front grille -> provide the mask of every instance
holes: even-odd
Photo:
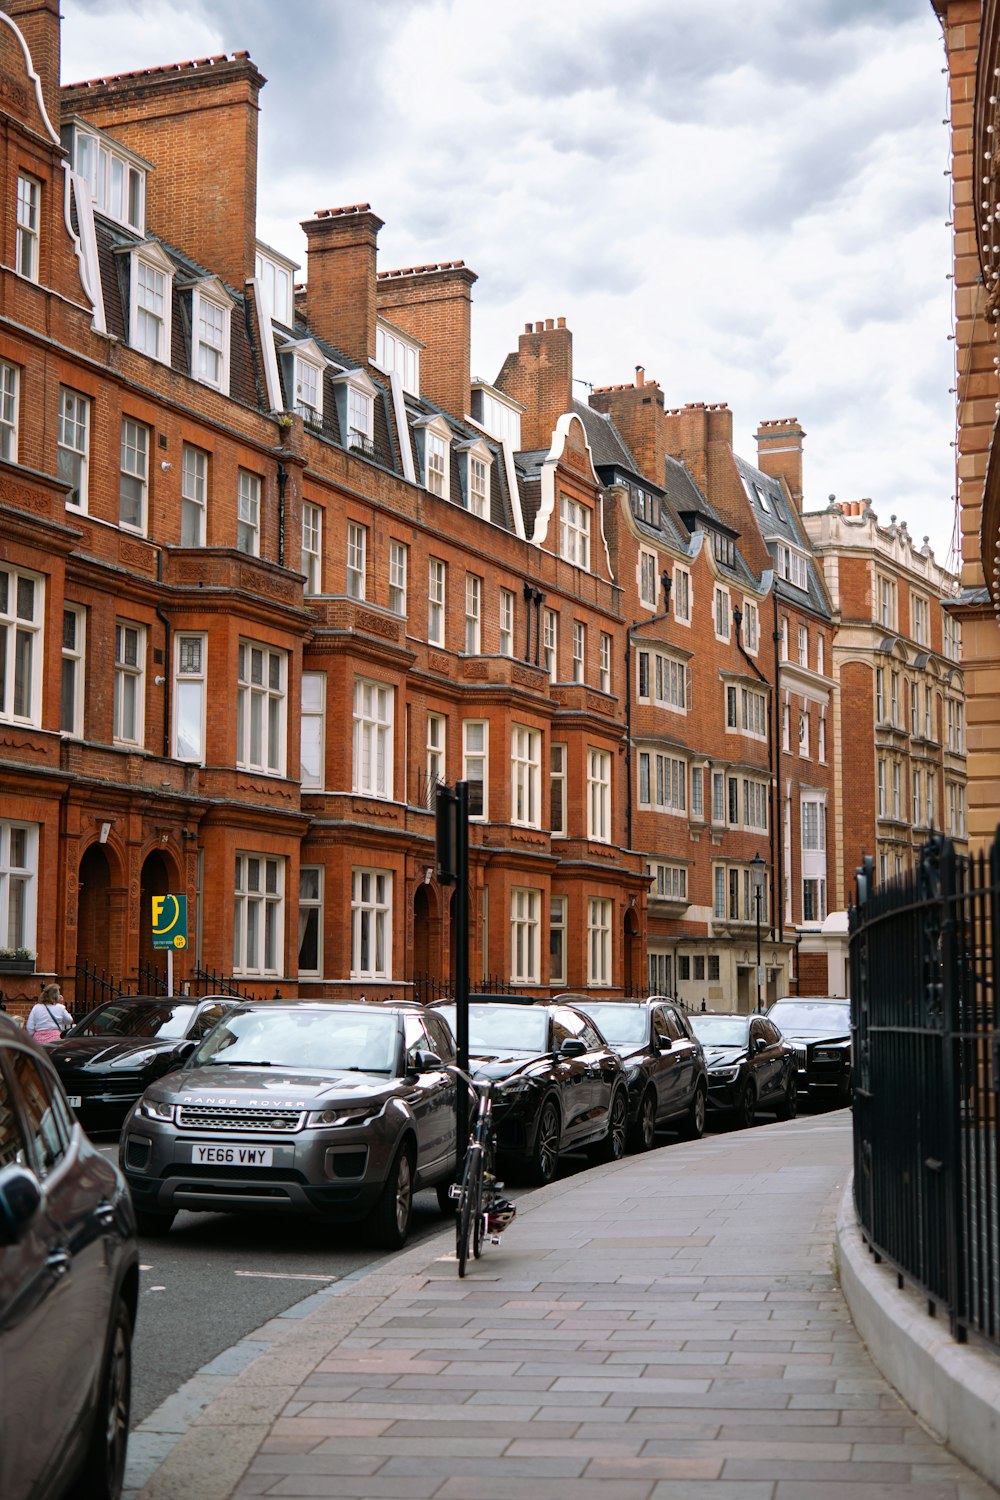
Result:
[[[807,1064],[807,1058],[808,1054],[806,1046],[795,1046],[795,1057],[798,1068],[805,1068]]]
[[[178,1111],[178,1124],[183,1129],[234,1132],[292,1132],[301,1128],[305,1116],[298,1110],[267,1109],[182,1105]]]

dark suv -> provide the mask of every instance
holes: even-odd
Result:
[[[119,1156],[133,1195],[140,1233],[165,1233],[179,1209],[217,1211],[249,1210],[301,1215],[337,1223],[365,1222],[375,1244],[397,1249],[408,1236],[414,1190],[435,1185],[443,1202],[455,1167],[455,1081],[445,1068],[455,1058],[451,1032],[440,1015],[413,1004],[275,1001],[238,1006],[220,1021],[182,1067],[151,1084],[125,1119]]]
[[[0,1495],[6,1500],[52,1500],[72,1492],[89,1500],[117,1500],[122,1487],[130,1413],[131,1345],[138,1293],[138,1259],[131,1202],[120,1172],[91,1144],[73,1116],[49,1058],[7,1016],[0,1016]]]

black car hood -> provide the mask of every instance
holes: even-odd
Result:
[[[400,1080],[373,1073],[299,1070],[229,1066],[221,1067],[203,1066],[171,1072],[157,1082],[156,1089],[168,1092],[174,1102],[188,1104],[248,1106],[256,1099],[277,1106],[285,1104],[308,1108],[321,1107],[337,1098],[350,1103],[366,1101],[395,1092]]]
[[[850,1040],[849,1030],[797,1027],[781,1027],[782,1036],[787,1040],[801,1043],[830,1042],[846,1042]]]
[[[704,1054],[707,1067],[711,1067],[718,1064],[735,1065],[746,1059],[746,1047],[733,1046],[711,1045],[703,1043]]]
[[[118,1037],[111,1035],[66,1038],[50,1046],[49,1055],[57,1069],[67,1068],[77,1070],[88,1068],[99,1069],[133,1056],[152,1052],[163,1055],[174,1050],[184,1038],[160,1038]]]
[[[522,1053],[503,1052],[470,1056],[470,1072],[475,1078],[488,1079],[498,1082],[504,1081],[518,1074],[529,1072],[534,1067],[548,1062],[548,1057],[540,1057],[536,1054],[526,1055]]]

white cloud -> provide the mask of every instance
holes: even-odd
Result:
[[[258,206],[261,237],[305,262],[300,222],[320,207],[367,200],[384,220],[379,257],[384,267],[463,257],[476,271],[473,365],[492,378],[526,320],[565,315],[573,331],[577,374],[597,384],[630,379],[638,362],[663,385],[669,403],[727,400],[734,409],[737,448],[752,460],[755,424],[763,418],[796,414],[805,426],[807,504],[868,494],[881,518],[895,512],[946,561],[954,518],[950,319],[946,105],[941,34],[930,8],[902,0],[706,0],[685,11],[659,0],[510,0],[501,8],[470,0],[299,0],[288,8],[263,0],[131,0],[64,0],[64,75],[68,80],[246,47],[269,81],[263,93]]]

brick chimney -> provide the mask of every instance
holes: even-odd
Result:
[[[597,411],[609,415],[634,457],[639,471],[654,484],[662,485],[664,478],[664,458],[666,451],[666,436],[664,428],[664,395],[656,381],[646,379],[644,368],[637,365],[634,385],[618,385],[594,388],[590,396],[590,406]]]
[[[496,387],[525,406],[521,421],[521,441],[524,450],[549,449],[556,423],[560,415],[572,409],[572,333],[566,328],[565,317],[526,324],[519,338],[517,354],[508,354],[495,383]]]
[[[796,418],[761,421],[757,430],[758,466],[761,471],[773,477],[785,480],[797,506],[801,509],[803,493],[802,480],[802,442],[805,434]]]
[[[377,273],[376,291],[378,313],[426,345],[420,355],[420,393],[453,415],[462,418],[469,412],[471,376],[471,289],[478,276],[460,260]]]
[[[58,0],[0,0],[0,9],[15,22],[23,37],[31,55],[32,66],[40,81],[44,105],[53,128],[58,135],[60,126],[60,20]]]
[[[147,182],[146,231],[165,238],[239,289],[255,273],[258,95],[266,81],[244,51],[127,73],[66,86],[61,92],[63,115],[76,113],[113,135],[155,165]]]
[[[307,238],[306,315],[312,329],[364,369],[375,354],[377,300],[376,287],[377,238],[382,222],[367,203],[317,211],[312,219],[301,223]]]

